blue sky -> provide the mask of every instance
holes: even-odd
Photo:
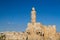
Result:
[[[60,0],[0,0],[0,31],[25,31],[25,30],[27,27],[27,23],[31,21],[31,17],[30,19],[31,14],[30,11],[31,13],[31,8],[34,6],[36,9],[36,13],[37,17],[36,21],[42,23],[44,25],[56,25],[57,31],[60,32]]]

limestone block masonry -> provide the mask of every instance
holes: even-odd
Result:
[[[57,33],[56,30],[56,25],[47,25],[49,26],[44,25],[40,24],[42,23],[36,22],[36,11],[34,7],[32,7],[31,16],[31,23],[30,21],[27,25],[27,27],[25,31],[26,32],[0,32],[0,40],[60,40],[60,33]]]

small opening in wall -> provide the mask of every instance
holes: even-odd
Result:
[[[30,35],[30,32],[28,32],[26,33]]]
[[[44,37],[44,34],[43,35]]]
[[[36,33],[37,35],[41,33],[39,32]]]
[[[39,31],[39,33],[40,33],[40,32]]]

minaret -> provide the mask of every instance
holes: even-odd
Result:
[[[36,21],[36,12],[34,7],[33,6],[31,13],[31,22],[34,24]]]

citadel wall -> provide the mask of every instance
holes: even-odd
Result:
[[[36,22],[36,12],[34,7],[33,6],[31,13],[31,23],[30,21],[27,25],[27,27],[25,31],[26,32],[6,32],[0,33],[0,39],[8,40],[60,40],[59,38],[60,36],[60,34],[56,32],[56,26],[54,25],[49,25],[47,26],[42,24],[38,22]],[[2,36],[2,37],[1,38],[1,36]]]

